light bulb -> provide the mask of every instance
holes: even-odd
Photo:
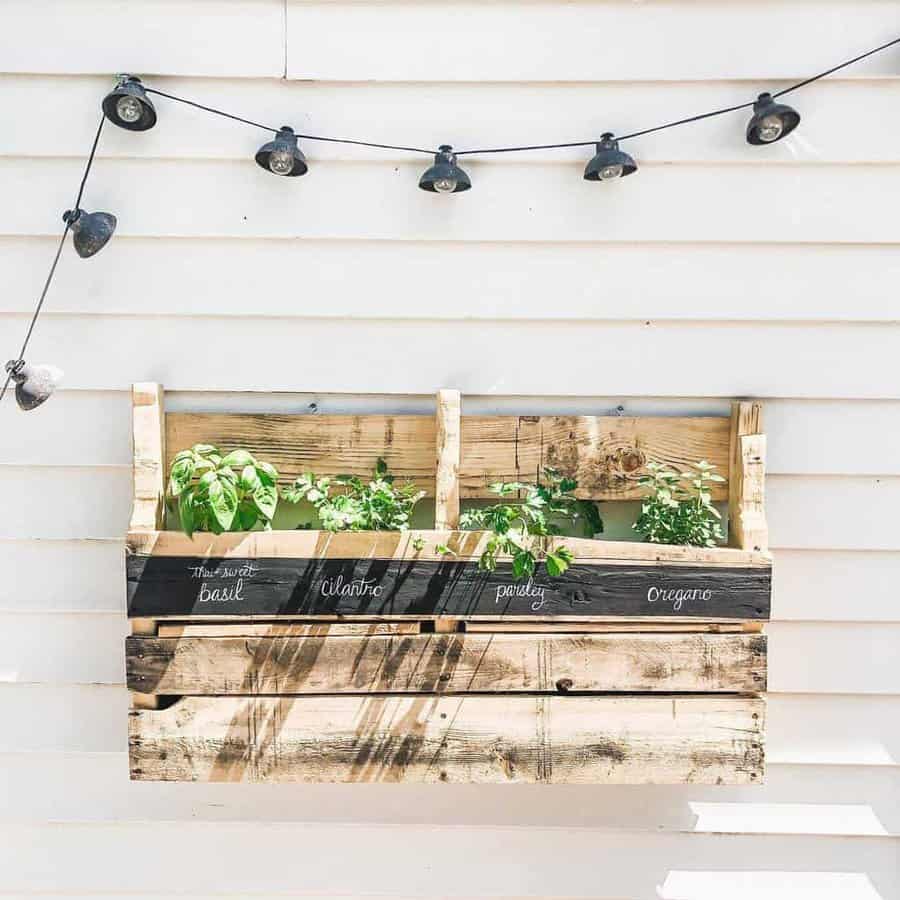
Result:
[[[281,150],[275,150],[270,155],[268,164],[271,171],[277,175],[289,175],[293,169],[294,163],[294,159],[291,151]]]
[[[132,123],[136,122],[141,118],[143,111],[142,106],[139,100],[132,96],[127,95],[121,97],[116,104],[116,111],[119,117],[123,122]]]
[[[433,185],[436,192],[445,193],[451,193],[455,191],[457,187],[457,179],[446,178],[439,178],[434,181]]]
[[[758,136],[760,140],[766,143],[772,142],[778,140],[782,133],[783,129],[783,123],[781,117],[777,115],[769,115],[764,117],[760,123],[758,130]]]
[[[623,172],[623,166],[620,164],[616,164],[603,167],[600,171],[599,175],[601,180],[612,180],[621,177]]]

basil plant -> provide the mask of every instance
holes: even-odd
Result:
[[[259,524],[270,531],[278,500],[277,483],[278,473],[271,464],[258,461],[246,450],[235,450],[223,456],[215,446],[208,444],[196,444],[192,448],[179,452],[174,459],[170,470],[168,493],[172,503],[177,505],[182,530],[190,537],[196,531],[222,532],[250,530]]]

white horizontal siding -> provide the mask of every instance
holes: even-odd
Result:
[[[766,4],[764,12],[751,3],[619,2],[454,3],[451,14],[445,4],[428,2],[322,3],[288,0],[288,76],[301,79],[442,81],[597,81],[732,78],[804,78],[896,36],[896,16],[890,4],[871,0],[855,3],[788,0]],[[887,53],[861,64],[855,72],[895,75],[896,69]]]
[[[337,790],[327,785],[196,784],[188,790],[177,784],[152,784],[128,781],[126,753],[39,753],[0,753],[0,788],[8,802],[0,807],[0,823],[43,822],[163,821],[373,823],[383,822],[385,807],[390,807],[395,825],[512,826],[577,827],[677,832],[728,832],[872,836],[900,835],[900,779],[891,767],[769,765],[765,785],[749,787],[659,786],[611,786],[585,791],[584,786],[559,785],[548,791],[544,786],[454,785],[453,791],[435,791],[424,785],[371,784],[360,790]]]
[[[644,244],[536,243],[366,241],[150,238],[117,236],[103,253],[85,262],[66,256],[62,264],[66,282],[53,290],[46,313],[144,315],[248,316],[248,298],[252,298],[252,315],[304,319],[326,314],[336,317],[445,320],[671,320],[838,322],[900,320],[894,286],[900,279],[900,255],[894,245]],[[6,237],[0,239],[0,265],[9,277],[8,311],[29,312],[41,288],[41,275],[55,251],[56,237]],[[761,291],[755,272],[774,283],[778,290]],[[814,294],[816,304],[803,302]]]
[[[321,162],[302,178],[282,179],[265,172],[252,161],[186,160],[106,160],[95,168],[83,206],[116,213],[119,236],[432,240],[644,242],[707,242],[894,243],[900,240],[900,225],[882,200],[900,191],[900,165],[728,164],[645,165],[637,175],[608,184],[583,181],[583,162],[536,163],[520,158],[466,163],[474,188],[464,194],[439,196],[417,189],[417,181],[431,158],[409,162]],[[60,219],[83,167],[78,159],[0,159],[0,187],[10,202],[0,210],[0,235],[51,235],[60,233]],[[598,288],[604,286],[598,269]]]
[[[578,394],[595,397],[600,390],[618,395],[900,399],[896,360],[900,354],[900,325],[836,324],[807,327],[780,324],[636,322],[517,322],[514,357],[496,351],[510,342],[510,324],[501,321],[432,323],[418,319],[350,321],[327,318],[296,320],[182,318],[175,323],[163,317],[78,317],[48,315],[31,343],[31,359],[52,361],[64,368],[69,389],[126,390],[133,381],[158,381],[173,390],[390,392],[433,393],[449,384],[467,394]],[[25,315],[0,315],[0,331],[17,333],[28,325]],[[261,364],[249,360],[247,347],[265,347],[266,360]],[[659,360],[667,376],[663,379],[646,360]],[[215,333],[214,351],[187,352],[207,345]],[[394,356],[403,359],[403,366],[387,363]],[[734,365],[740,359],[753,360],[753,365]]]
[[[307,896],[366,895],[472,897],[592,896],[604,900],[720,900],[723,895],[736,900],[758,900],[759,896],[797,900],[881,900],[899,889],[895,839],[856,838],[854,869],[834,864],[846,851],[843,838],[795,836],[734,836],[616,832],[600,834],[594,829],[497,828],[471,829],[428,827],[404,829],[383,826],[271,824],[264,826],[218,823],[12,826],[0,827],[0,890],[126,892],[135,886],[134,850],[151,847],[168,865],[147,867],[140,875],[141,889],[150,892],[171,890],[172,871],[179,872],[179,893],[204,891],[212,873],[230,890],[247,896],[280,892],[287,883]],[[453,877],[435,871],[434,849],[437,845],[454,858]],[[247,865],[247,846],[256,846],[252,865]]]
[[[284,69],[283,0],[223,0],[219,2],[168,0],[79,0],[70,3],[57,0],[3,0],[3,27],[0,33],[0,72],[81,74],[130,72],[214,76],[280,76]]]

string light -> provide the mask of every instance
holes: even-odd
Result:
[[[76,251],[81,258],[90,258],[100,251],[108,243],[114,232],[118,221],[114,215],[103,212],[86,213],[80,209],[66,211],[63,215],[63,219],[73,234],[73,244]]]
[[[614,138],[613,134],[606,132],[596,146],[596,153],[586,166],[583,178],[589,181],[605,181],[617,179],[632,174],[637,170],[637,166],[632,157],[619,149],[618,141]]]
[[[791,107],[785,104],[776,103],[770,93],[761,93],[753,106],[754,114],[747,126],[746,139],[751,145],[771,144],[785,137],[795,129],[800,121],[800,115]]]
[[[305,157],[298,145],[298,140],[291,126],[283,126],[277,133],[275,139],[263,145],[255,156],[255,160],[260,167],[280,176],[301,176],[307,173],[308,169]]]
[[[471,180],[465,171],[457,165],[457,158],[450,145],[441,145],[434,157],[434,163],[421,177],[419,183],[420,190],[445,194],[462,192],[471,189]]]
[[[133,131],[147,131],[156,124],[157,116],[154,106],[148,97],[140,79],[130,75],[120,75],[118,84],[103,100],[102,109],[107,119],[119,127]]]
[[[18,356],[6,364],[7,378],[0,392],[1,402],[11,382],[15,380],[17,401],[22,409],[33,409],[49,398],[63,374],[52,365],[29,366],[23,358],[56,270],[64,243],[71,229],[76,251],[84,258],[93,256],[108,242],[116,227],[116,218],[107,212],[86,213],[79,207],[106,119],[125,130],[146,131],[155,126],[158,117],[150,94],[270,132],[275,138],[262,146],[255,156],[257,164],[282,177],[307,174],[308,166],[297,139],[434,155],[434,164],[420,177],[419,188],[434,193],[458,193],[471,189],[471,179],[458,163],[458,157],[466,156],[595,146],[595,155],[584,169],[585,180],[602,181],[623,177],[638,170],[633,158],[619,149],[619,143],[656,132],[753,107],[753,115],[747,127],[746,138],[751,145],[771,144],[787,136],[799,125],[800,115],[793,107],[775,100],[900,43],[900,36],[775,93],[761,93],[756,100],[714,110],[615,137],[608,131],[598,140],[482,148],[453,152],[451,145],[441,145],[437,150],[320,135],[297,134],[289,127],[274,128],[237,115],[144,85],[138,77],[122,74],[112,91],[105,96],[101,105],[103,111],[73,208],[64,214],[65,227]]]

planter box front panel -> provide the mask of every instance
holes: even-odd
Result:
[[[533,579],[514,581],[510,563],[500,563],[495,572],[482,572],[475,560],[442,560],[355,558],[220,558],[131,555],[126,562],[129,616],[170,617],[253,615],[467,617],[637,617],[759,620],[770,616],[771,568],[648,563],[624,560],[576,562],[559,578],[539,574]]]

